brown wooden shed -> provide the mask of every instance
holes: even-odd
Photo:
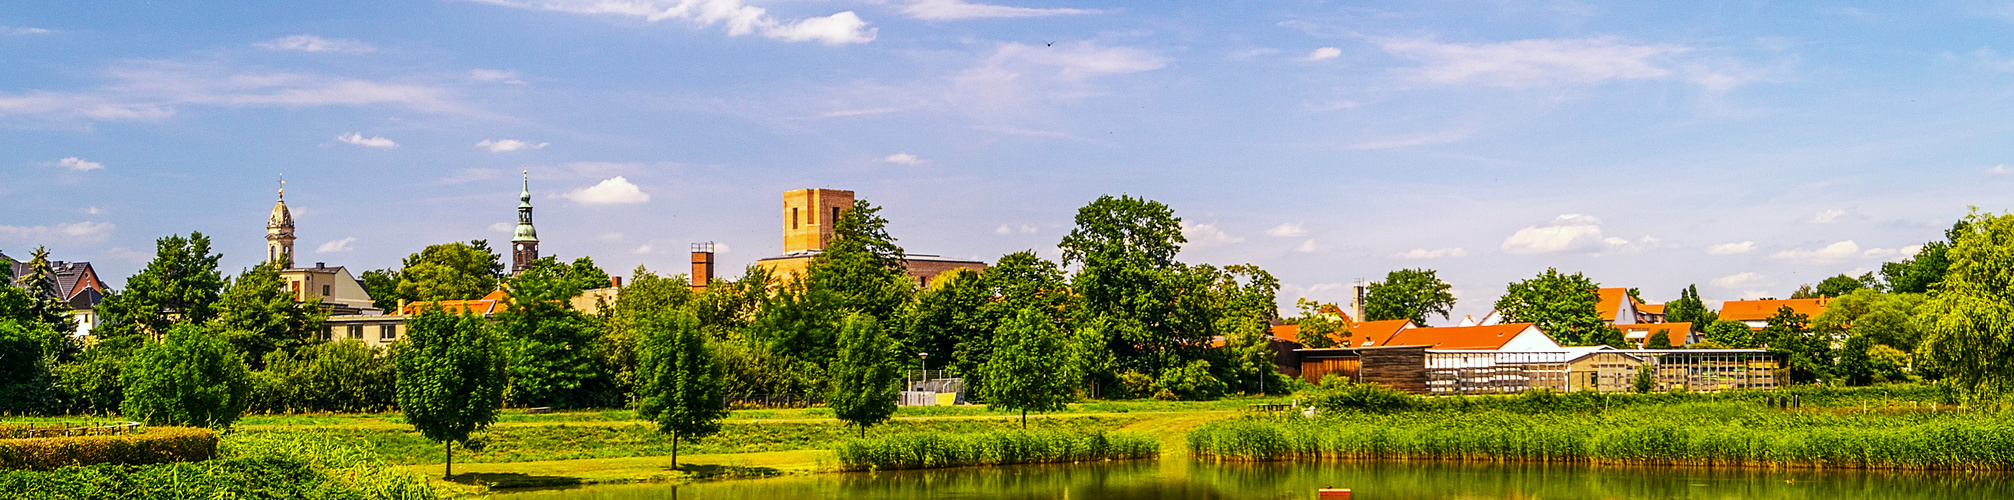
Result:
[[[1301,378],[1311,383],[1318,383],[1327,376],[1344,376],[1357,383],[1376,383],[1390,388],[1418,394],[1428,394],[1428,379],[1425,360],[1427,346],[1408,346],[1310,349],[1298,349],[1293,351],[1297,357]]]

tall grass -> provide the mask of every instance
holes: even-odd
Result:
[[[50,471],[0,471],[0,498],[47,499],[87,499],[292,498],[418,500],[439,497],[426,480],[417,474],[383,461],[372,453],[350,444],[324,439],[274,439],[256,436],[233,435],[225,441],[221,459],[153,465],[103,465],[66,467]]]
[[[1997,414],[1946,412],[1779,411],[1741,403],[1695,403],[1596,413],[1477,411],[1418,411],[1399,416],[1345,414],[1314,418],[1250,418],[1209,423],[1188,434],[1188,444],[1194,456],[1233,460],[1375,459],[1758,467],[1941,470],[2014,470],[2014,429]]]
[[[1029,431],[1013,430],[970,434],[936,432],[896,434],[844,442],[835,450],[845,470],[914,469],[947,467],[1133,459],[1157,456],[1160,443],[1146,435],[1118,432]]]

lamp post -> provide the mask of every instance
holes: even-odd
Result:
[[[928,379],[927,366],[927,352],[920,352],[918,355],[922,365],[922,379],[926,384]]]

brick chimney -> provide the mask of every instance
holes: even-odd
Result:
[[[714,255],[714,242],[692,243],[691,258],[690,288],[695,291],[704,291],[713,277],[715,264]]]

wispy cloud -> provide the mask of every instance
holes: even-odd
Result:
[[[1421,66],[1410,71],[1410,77],[1420,81],[1439,84],[1477,84],[1505,87],[1539,87],[1566,84],[1594,84],[1608,81],[1663,78],[1674,74],[1669,57],[1691,51],[1688,47],[1666,44],[1630,44],[1614,38],[1534,39],[1472,44],[1442,42],[1427,38],[1389,38],[1373,41],[1381,48],[1394,56],[1419,62]]]
[[[1308,253],[1315,252],[1318,248],[1316,240],[1312,239],[1309,239],[1304,241],[1296,247],[1295,251],[1303,253]]]
[[[1805,222],[1815,224],[1824,224],[1838,221],[1848,213],[1844,210],[1836,209],[1825,210],[1813,215],[1805,220]]]
[[[312,52],[326,52],[365,53],[375,51],[375,47],[360,41],[348,39],[327,39],[311,35],[294,35],[252,44],[256,47],[269,50],[278,50]]]
[[[1393,256],[1396,258],[1412,260],[1416,260],[1465,257],[1471,254],[1464,249],[1456,247],[1444,247],[1446,248],[1430,249],[1420,248],[1401,253]]]
[[[1814,250],[1795,249],[1780,251],[1770,256],[1774,259],[1805,264],[1822,264],[1838,262],[1861,255],[1861,249],[1852,239],[1833,243]]]
[[[617,176],[602,181],[596,185],[575,190],[560,196],[584,204],[634,204],[647,202],[651,199],[649,194],[645,193],[637,186],[622,176]]]
[[[1019,18],[1070,15],[1096,14],[1102,12],[1097,10],[1069,8],[1036,8],[970,3],[960,0],[915,0],[902,10],[909,17],[922,20],[954,20],[988,18]]]
[[[886,162],[908,165],[918,165],[928,163],[929,160],[921,158],[915,155],[904,152],[898,152],[887,156],[882,159]]]
[[[739,0],[467,0],[476,2],[524,9],[596,15],[614,15],[642,19],[648,22],[671,20],[685,21],[701,27],[724,26],[731,37],[758,33],[769,38],[790,41],[815,41],[830,45],[865,43],[876,38],[877,28],[870,28],[851,10],[826,16],[784,21],[768,15],[766,9],[748,5]]]
[[[357,237],[346,237],[341,239],[329,241],[319,245],[315,252],[320,253],[328,253],[349,252],[354,250],[354,244],[357,240]]]
[[[35,35],[48,34],[53,32],[45,28],[26,27],[0,26],[0,35],[14,36]]]
[[[1563,214],[1550,221],[1522,228],[1506,239],[1500,247],[1507,253],[1517,255],[1564,253],[1632,253],[1675,246],[1658,238],[1647,235],[1634,240],[1603,235],[1602,222],[1594,216],[1582,214]]]
[[[515,139],[486,139],[476,144],[477,147],[483,148],[493,153],[497,153],[515,151],[523,149],[541,149],[550,144],[545,142],[534,143]]]
[[[48,241],[58,241],[82,243],[102,242],[107,239],[115,228],[115,225],[109,222],[85,222],[60,223],[53,226],[22,226],[0,225],[0,238],[37,243]]]
[[[1713,245],[1706,249],[1706,253],[1713,255],[1733,255],[1750,253],[1755,250],[1755,243],[1752,241],[1744,241],[1737,243],[1728,243]]]
[[[1986,173],[1996,175],[2004,175],[2010,173],[2010,171],[2005,164],[1999,164],[1984,170]]]
[[[103,71],[108,83],[92,89],[58,92],[34,90],[17,93],[0,93],[0,118],[19,117],[49,120],[123,121],[157,121],[173,116],[178,107],[192,105],[230,107],[292,107],[398,105],[424,112],[460,112],[465,110],[451,99],[448,90],[419,84],[385,82],[312,74],[230,70],[219,64],[195,64],[166,61],[149,61],[121,65]]]
[[[1316,61],[1337,58],[1343,53],[1340,48],[1332,47],[1322,47],[1313,50],[1303,58],[1307,61]]]
[[[477,81],[500,83],[515,85],[520,85],[526,82],[519,78],[519,73],[514,70],[500,70],[476,69],[471,71],[470,78]]]
[[[74,171],[89,171],[103,169],[102,163],[85,160],[78,157],[67,157],[61,159],[56,162],[57,166]]]
[[[1016,227],[1008,224],[1004,224],[995,229],[995,234],[999,235],[1022,234],[1032,234],[1037,232],[1038,228],[1031,225],[1023,224]]]
[[[1709,281],[1712,285],[1724,288],[1745,288],[1767,285],[1767,278],[1760,274],[1752,272],[1742,272],[1735,274],[1716,278]]]
[[[1303,222],[1287,222],[1269,229],[1265,232],[1268,236],[1281,237],[1294,237],[1306,235]]]
[[[336,140],[341,142],[365,147],[386,149],[399,147],[397,143],[389,139],[379,136],[365,137],[360,133],[354,133],[345,134],[336,136]]]
[[[1195,247],[1206,247],[1239,243],[1245,241],[1243,237],[1233,236],[1221,230],[1213,223],[1195,223],[1183,220],[1181,230],[1184,237]]]

